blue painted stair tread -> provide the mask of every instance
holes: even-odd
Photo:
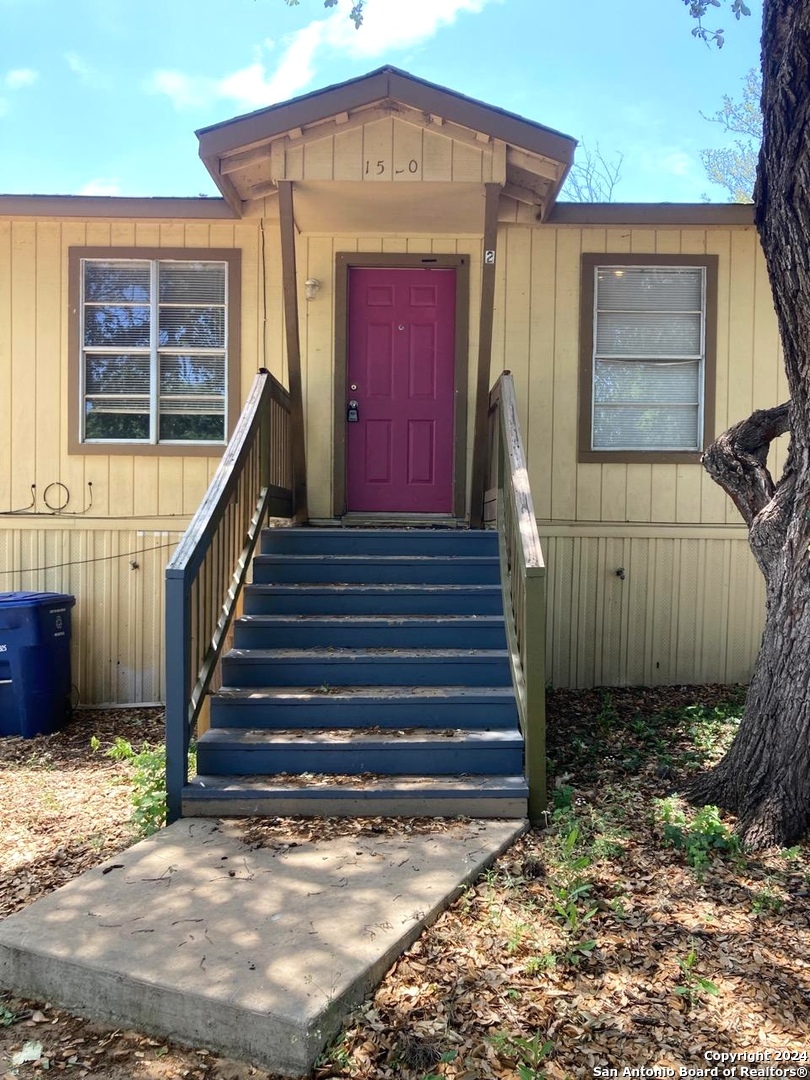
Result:
[[[197,768],[184,793],[184,814],[301,814],[526,817],[527,786],[523,775],[523,750],[505,632],[497,533],[486,531],[423,529],[325,529],[305,527],[265,529],[253,567],[253,583],[245,588],[243,614],[234,624],[232,649],[221,659],[221,687],[210,699],[210,728],[197,741]]]

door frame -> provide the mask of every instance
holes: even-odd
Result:
[[[469,354],[469,314],[470,302],[469,279],[470,255],[337,252],[335,265],[334,442],[333,511],[335,517],[342,517],[346,512],[346,388],[347,384],[349,272],[354,268],[400,269],[405,268],[454,269],[456,273],[455,335],[453,501],[453,515],[458,519],[466,518],[467,428],[467,397]],[[400,516],[392,511],[391,518]],[[425,515],[442,517],[446,515]]]

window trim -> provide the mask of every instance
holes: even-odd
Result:
[[[69,267],[68,372],[68,455],[180,456],[220,457],[237,423],[240,409],[241,249],[197,248],[112,247],[70,247],[68,254]],[[80,441],[82,401],[81,388],[82,355],[81,326],[82,265],[83,259],[136,260],[216,261],[228,263],[226,402],[226,429],[224,442],[152,443],[117,440],[85,442]]]
[[[690,464],[700,462],[702,451],[714,440],[717,351],[717,295],[718,255],[672,254],[585,253],[581,257],[580,300],[579,429],[578,462],[602,463]],[[696,451],[658,450],[591,449],[594,329],[595,271],[600,266],[677,267],[701,267],[706,273],[704,330],[705,336],[703,389],[703,424],[701,449]]]

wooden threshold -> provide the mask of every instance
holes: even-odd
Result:
[[[337,519],[335,523],[342,526],[358,528],[363,527],[373,528],[420,527],[428,528],[469,529],[469,523],[466,518],[460,518],[450,515],[415,513],[407,513],[393,514],[389,512],[370,513],[354,512],[344,514],[341,518]]]

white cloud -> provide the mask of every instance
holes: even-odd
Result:
[[[36,82],[39,76],[38,72],[31,69],[16,69],[8,71],[4,79],[5,85],[10,89],[15,90],[29,86]]]
[[[328,44],[355,57],[380,57],[395,49],[406,49],[431,38],[440,30],[454,23],[460,13],[479,14],[492,0],[410,0],[406,3],[393,3],[389,0],[366,0],[363,28],[357,32],[344,10],[323,21],[329,25]]]
[[[667,176],[682,179],[694,179],[697,174],[703,171],[696,154],[683,146],[650,143],[648,139],[646,143],[633,146],[628,156],[636,162],[638,167],[645,175],[658,177]]]
[[[681,151],[677,151],[666,154],[663,158],[660,164],[663,171],[672,175],[679,176],[685,176],[691,173],[695,166],[695,161],[688,153]]]
[[[70,70],[76,75],[82,84],[93,87],[98,87],[102,85],[104,81],[97,71],[78,54],[74,52],[66,52],[63,57]]]
[[[302,93],[316,78],[319,59],[330,54],[370,60],[389,56],[393,52],[405,50],[430,39],[464,13],[478,14],[489,4],[504,0],[411,0],[394,3],[389,0],[366,0],[363,27],[358,32],[348,17],[345,7],[309,24],[277,43],[267,39],[261,47],[267,52],[278,50],[274,64],[263,59],[262,51],[250,65],[217,79],[187,75],[177,71],[156,71],[148,83],[147,90],[167,95],[178,109],[209,104],[216,100],[229,100],[238,108],[248,110],[270,105]]]
[[[112,180],[101,178],[96,178],[87,182],[79,189],[78,194],[88,196],[117,196],[122,194],[120,183],[117,179]]]
[[[147,90],[154,93],[160,93],[168,96],[177,109],[192,107],[206,103],[216,96],[212,91],[215,81],[202,77],[192,77],[176,71],[160,70],[155,72],[147,84]]]

